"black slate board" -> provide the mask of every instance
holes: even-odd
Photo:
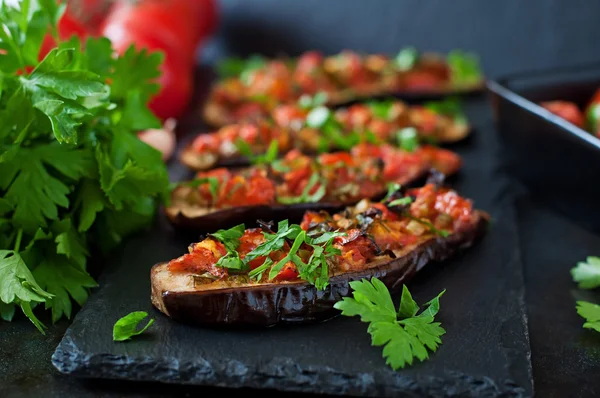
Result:
[[[447,330],[442,346],[429,360],[402,371],[393,372],[385,365],[380,348],[371,347],[365,324],[356,319],[338,318],[321,324],[260,330],[230,331],[195,328],[173,322],[152,308],[149,301],[149,269],[155,263],[181,255],[189,242],[173,232],[163,218],[155,229],[130,241],[113,260],[100,280],[101,286],[78,314],[52,357],[53,364],[61,372],[79,377],[138,380],[234,387],[251,387],[334,394],[394,396],[528,396],[532,391],[526,316],[523,301],[523,280],[514,209],[506,187],[506,180],[495,171],[494,152],[496,148],[495,135],[484,133],[490,129],[487,105],[481,101],[466,107],[476,129],[474,138],[455,148],[464,156],[465,164],[460,177],[451,183],[463,194],[475,199],[477,206],[491,213],[495,222],[485,238],[465,254],[445,263],[428,265],[409,285],[418,302],[424,302],[445,288],[439,319]],[[127,343],[114,343],[111,338],[112,326],[119,317],[136,310],[148,310],[157,321],[148,333]]]
[[[526,297],[530,329],[533,367],[536,395],[547,398],[574,397],[593,397],[600,396],[600,384],[597,379],[600,372],[600,334],[582,328],[584,321],[577,313],[575,308],[577,299],[600,303],[600,291],[596,290],[590,291],[578,289],[571,277],[570,270],[579,261],[584,260],[587,256],[600,255],[600,236],[589,231],[564,216],[553,212],[547,207],[527,195],[517,201],[519,230],[526,281]]]

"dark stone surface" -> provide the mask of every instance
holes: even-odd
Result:
[[[149,299],[149,269],[154,263],[170,259],[181,254],[190,242],[173,233],[163,219],[156,229],[131,241],[110,265],[100,281],[102,285],[78,314],[53,357],[53,362],[58,369],[73,376],[200,384],[234,387],[254,387],[334,394],[373,395],[438,396],[451,393],[467,396],[524,396],[531,391],[529,349],[523,300],[523,284],[515,218],[503,177],[497,173],[493,154],[496,147],[495,136],[489,133],[490,122],[486,102],[474,100],[467,104],[467,111],[475,127],[475,135],[467,142],[455,148],[465,159],[464,170],[452,183],[461,193],[474,199],[478,207],[489,211],[494,219],[493,225],[482,241],[462,255],[448,262],[430,265],[409,284],[418,301],[423,302],[445,288],[440,319],[447,331],[440,349],[427,361],[400,372],[391,372],[381,357],[381,348],[371,347],[365,325],[356,318],[339,318],[320,324],[252,330],[218,330],[192,327],[174,322],[152,308]],[[134,310],[148,310],[156,320],[150,332],[128,343],[113,343],[111,336],[112,326],[118,318]]]
[[[600,383],[597,378],[600,371],[600,333],[582,328],[584,321],[577,313],[575,308],[577,300],[585,300],[600,304],[600,292],[579,290],[571,278],[570,269],[588,256],[600,255],[600,236],[591,233],[574,222],[525,197],[518,202],[519,235],[523,252],[522,256],[525,267],[526,295],[530,329],[533,367],[536,395],[549,398],[568,397],[594,397],[600,395]]]

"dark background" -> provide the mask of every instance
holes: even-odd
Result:
[[[411,45],[423,50],[447,52],[455,48],[478,52],[487,75],[492,77],[526,69],[536,69],[596,61],[600,61],[598,20],[600,13],[600,2],[584,0],[373,0],[221,0],[221,25],[217,37],[203,50],[202,59],[209,62],[221,56],[235,54],[244,55],[255,51],[270,55],[282,52],[293,54],[308,50],[319,49],[327,53],[337,52],[345,48],[373,52],[396,53],[401,47]]]
[[[486,76],[493,78],[522,70],[541,69],[600,61],[598,18],[600,14],[600,2],[581,0],[496,0],[378,0],[223,0],[221,4],[220,27],[216,37],[204,46],[198,55],[202,63],[210,63],[223,55],[246,55],[256,51],[270,56],[282,52],[293,54],[317,48],[329,54],[347,48],[361,51],[394,53],[401,47],[410,45],[422,50],[446,52],[458,48],[479,53]],[[540,397],[589,396],[600,394],[597,377],[599,373],[600,338],[591,332],[581,330],[581,320],[574,311],[575,292],[567,270],[586,255],[600,254],[600,239],[526,198],[518,204],[520,219],[520,238],[527,288],[527,299],[536,393]],[[106,382],[90,385],[55,374],[49,359],[68,324],[65,320],[50,328],[47,336],[42,336],[26,321],[20,318],[12,323],[0,322],[0,396],[118,397],[128,390],[137,392],[127,396],[195,395],[173,387],[159,388],[155,386]],[[477,134],[494,134],[492,128]]]

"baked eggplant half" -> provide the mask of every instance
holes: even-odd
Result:
[[[485,212],[474,209],[471,200],[461,197],[453,190],[428,182],[423,187],[396,191],[380,202],[365,200],[336,214],[320,211],[307,211],[299,224],[290,224],[287,220],[279,222],[276,229],[272,223],[259,222],[257,228],[247,228],[242,223],[230,229],[221,229],[190,245],[186,254],[167,262],[154,265],[151,270],[151,300],[155,307],[176,321],[201,325],[241,325],[272,326],[278,324],[295,324],[326,320],[338,314],[333,305],[342,298],[350,294],[349,281],[378,277],[392,292],[398,291],[415,273],[431,261],[440,261],[471,245],[484,233],[489,217]]]
[[[442,144],[457,142],[468,136],[470,127],[457,99],[449,98],[443,101],[431,101],[421,105],[409,105],[399,100],[391,99],[354,104],[350,106],[334,110],[323,106],[325,96],[316,96],[312,98],[302,96],[298,103],[278,105],[267,118],[259,118],[225,126],[212,133],[201,133],[182,150],[180,157],[182,163],[195,170],[205,170],[215,167],[248,164],[250,156],[267,152],[275,140],[279,156],[294,148],[300,149],[305,153],[314,153],[349,149],[361,142],[368,142],[376,144],[402,142],[403,135],[415,135],[419,142]]]
[[[318,208],[334,211],[348,205],[354,204],[365,198],[375,199],[383,197],[391,184],[410,185],[423,181],[433,168],[445,176],[455,174],[461,166],[461,157],[448,150],[428,145],[419,146],[410,151],[387,145],[363,144],[356,145],[351,151],[342,151],[311,156],[303,154],[298,150],[292,150],[282,158],[267,164],[260,164],[237,170],[222,168],[197,173],[195,180],[180,183],[172,190],[169,204],[165,209],[167,216],[176,227],[183,229],[205,230],[216,223],[223,226],[229,226],[257,218],[278,219],[301,217],[303,210]]]
[[[218,69],[221,77],[212,88],[203,110],[203,116],[206,122],[214,126],[222,126],[248,119],[267,116],[278,104],[295,102],[304,94],[313,95],[324,92],[327,96],[326,105],[340,105],[359,100],[396,94],[420,97],[431,97],[459,93],[481,91],[485,86],[485,80],[479,66],[478,58],[473,54],[454,51],[446,55],[431,53],[420,53],[413,48],[405,48],[394,57],[384,54],[363,54],[347,50],[327,56],[317,51],[309,51],[295,58],[279,58],[271,59],[255,56],[246,60],[236,59],[223,62]]]

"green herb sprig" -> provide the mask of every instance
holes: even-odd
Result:
[[[113,326],[113,341],[124,341],[129,340],[133,337],[143,333],[154,323],[154,319],[150,319],[145,326],[138,330],[138,325],[146,318],[148,317],[148,313],[144,311],[135,311],[119,319]]]
[[[94,248],[106,254],[132,233],[150,225],[156,213],[160,199],[168,193],[169,181],[166,167],[159,152],[137,138],[137,131],[161,126],[146,104],[159,88],[155,81],[159,75],[163,54],[136,50],[133,46],[117,57],[107,38],[90,38],[83,45],[77,37],[60,42],[39,63],[38,54],[47,32],[55,32],[65,8],[52,1],[31,0],[26,2],[1,2],[0,7],[0,71],[2,75],[0,106],[0,244],[3,249],[0,255],[0,312],[4,320],[11,320],[18,307],[43,334],[45,327],[34,313],[43,308],[51,310],[52,322],[72,315],[72,301],[82,306],[96,283],[87,271],[87,260]]]
[[[395,370],[412,365],[415,359],[423,361],[429,358],[429,351],[436,352],[441,342],[441,336],[446,333],[439,322],[433,322],[440,308],[439,301],[445,290],[424,305],[424,309],[418,314],[420,309],[407,288],[404,284],[399,308],[396,310],[389,291],[385,285],[379,279],[374,277],[370,281],[365,279],[349,282],[353,292],[353,297],[345,297],[333,306],[340,311],[343,316],[359,316],[361,321],[369,324],[367,331],[371,336],[372,346],[383,346],[383,356],[386,360],[386,364]]]

